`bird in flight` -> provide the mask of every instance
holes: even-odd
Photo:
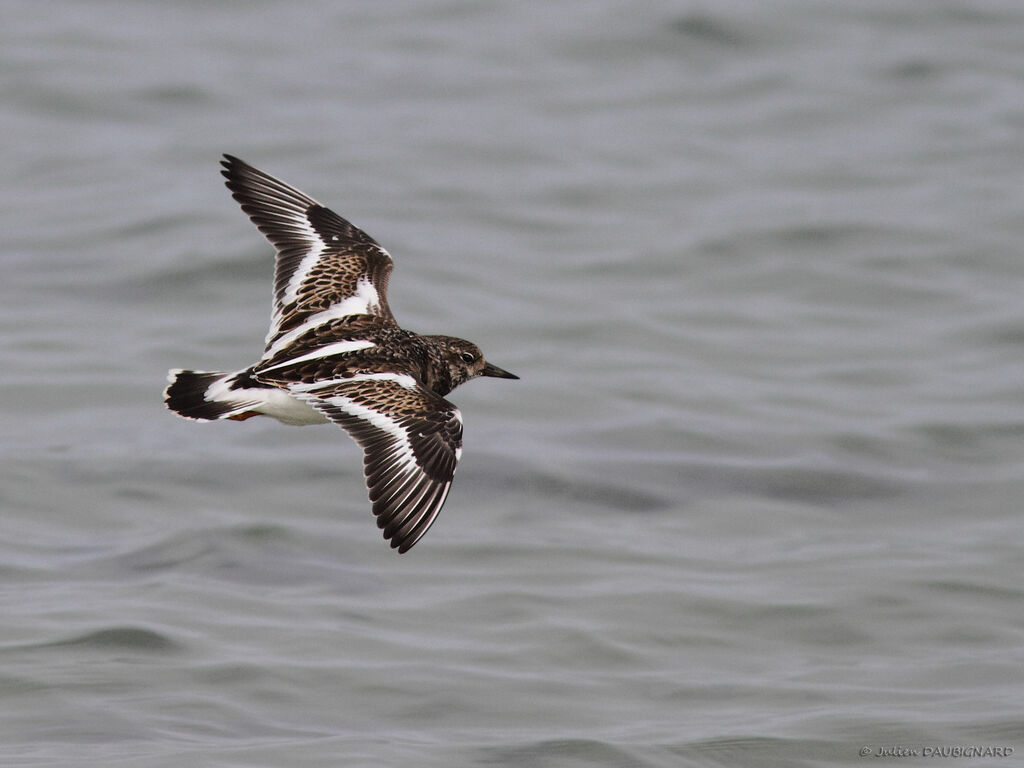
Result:
[[[228,154],[221,163],[227,187],[243,210],[277,250],[274,279],[272,320],[262,358],[251,367],[229,373],[171,369],[164,397],[167,407],[182,417],[199,421],[240,420],[267,415],[291,426],[333,422],[346,431],[362,447],[366,482],[373,512],[386,540],[403,554],[427,532],[445,502],[461,452],[463,423],[459,409],[444,397],[462,383],[480,376],[515,379],[519,377],[486,361],[477,345],[454,336],[420,335],[399,327],[388,305],[386,291],[394,262],[388,252],[366,233],[300,191]]]

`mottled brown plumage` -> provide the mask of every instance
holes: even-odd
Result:
[[[462,420],[458,409],[443,396],[474,377],[519,378],[487,362],[476,344],[455,337],[418,334],[399,328],[387,303],[386,291],[393,264],[390,255],[370,236],[303,193],[227,154],[222,164],[227,186],[246,214],[276,248],[272,323],[261,360],[249,369],[228,373],[172,371],[164,401],[179,415],[197,420],[244,419],[263,414],[293,425],[333,421],[347,431],[363,449],[365,474],[373,511],[391,546],[405,553],[431,526],[446,498],[461,450]]]

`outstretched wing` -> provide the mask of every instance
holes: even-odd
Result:
[[[348,432],[364,450],[364,472],[374,515],[383,534],[400,553],[406,552],[424,535],[435,519],[446,499],[461,452],[462,420],[459,410],[451,403],[420,385],[413,377],[405,374],[380,373],[356,375],[350,379],[290,385],[289,392],[309,404]]]
[[[329,320],[350,315],[366,314],[394,323],[386,298],[387,284],[393,265],[390,255],[367,234],[302,192],[230,155],[225,155],[222,164],[227,186],[242,209],[277,250],[274,285],[273,317],[266,342],[268,351],[274,346],[280,348],[292,338]]]

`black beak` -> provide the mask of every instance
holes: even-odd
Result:
[[[480,374],[481,376],[511,379],[520,379],[517,375],[504,370],[490,363],[486,363]]]

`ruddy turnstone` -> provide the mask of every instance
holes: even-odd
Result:
[[[486,361],[478,347],[467,340],[441,335],[421,335],[399,328],[387,303],[386,291],[393,264],[389,253],[367,234],[305,194],[234,157],[225,154],[222,173],[235,200],[276,249],[272,322],[261,360],[247,369],[230,372],[171,370],[165,396],[166,406],[182,417],[202,421],[270,416],[292,426],[332,422],[346,430],[364,450],[364,471],[373,512],[385,538],[403,554],[427,532],[446,499],[461,452],[463,422],[459,409],[443,397],[462,383],[479,376],[515,379],[519,377]]]

